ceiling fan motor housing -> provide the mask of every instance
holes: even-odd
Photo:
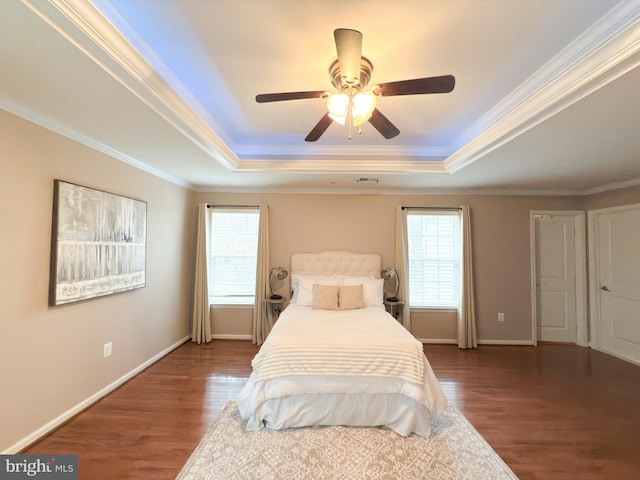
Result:
[[[360,79],[358,85],[351,85],[352,87],[356,86],[361,89],[364,89],[371,79],[373,68],[372,63],[365,57],[361,57],[360,68]],[[350,85],[343,85],[338,60],[335,60],[331,65],[329,69],[330,79],[333,86],[340,91],[344,88],[348,87]]]

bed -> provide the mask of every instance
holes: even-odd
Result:
[[[293,254],[291,258],[292,301],[281,314],[252,363],[253,370],[248,381],[239,394],[237,401],[241,417],[247,421],[247,430],[257,430],[265,427],[275,429],[325,425],[370,426],[384,425],[404,436],[414,433],[428,438],[431,430],[431,420],[437,418],[445,409],[447,400],[423,352],[423,347],[396,319],[386,312],[383,302],[383,281],[380,277],[381,259],[378,254],[359,254],[331,252]]]

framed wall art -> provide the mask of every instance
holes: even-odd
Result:
[[[54,185],[49,298],[49,306],[56,306],[144,287],[146,283],[146,202],[82,186],[56,179]]]

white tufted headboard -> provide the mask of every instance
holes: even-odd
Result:
[[[381,266],[381,256],[377,254],[366,254],[354,253],[343,251],[324,251],[316,253],[294,253],[291,257],[291,273],[299,275],[344,275],[371,276],[376,278],[380,278]]]

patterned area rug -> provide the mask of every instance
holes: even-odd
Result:
[[[479,480],[518,479],[510,469],[459,411],[451,406],[432,426],[432,434],[428,439],[414,435],[403,437],[384,427],[363,428],[338,426],[301,428],[277,431],[265,429],[247,433],[235,402],[229,402],[188,460],[176,480],[287,479],[305,480],[316,479],[341,479],[345,480],[380,479],[468,479]]]

